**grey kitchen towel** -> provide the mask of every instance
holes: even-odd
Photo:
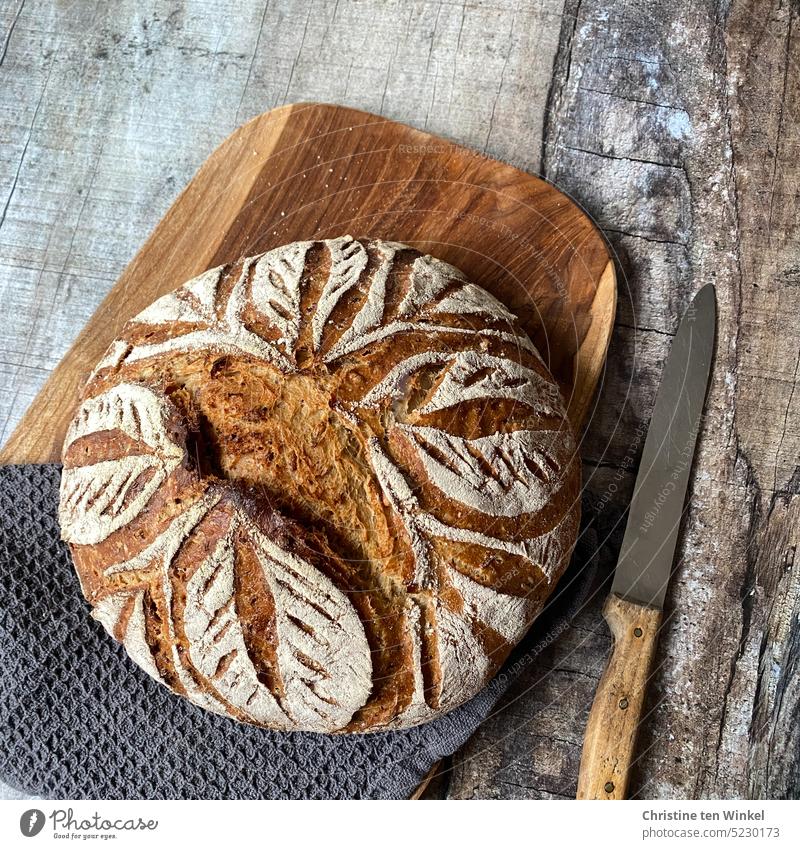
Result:
[[[597,572],[597,538],[586,522],[569,571],[561,583],[562,588],[499,674],[483,691],[462,707],[433,722],[406,731],[344,736],[273,732],[241,724],[202,710],[175,696],[144,673],[89,615],[66,545],[60,541],[57,514],[60,467],[56,465],[0,466],[0,780],[27,793],[53,798],[123,799],[312,798],[408,798],[432,765],[460,747],[488,715],[526,662],[563,631],[589,594]],[[584,500],[584,516],[591,521],[592,509]]]

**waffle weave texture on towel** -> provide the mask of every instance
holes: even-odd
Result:
[[[507,663],[506,670],[468,703],[435,721],[404,731],[340,736],[264,730],[212,714],[170,694],[144,673],[90,616],[66,547],[60,540],[56,514],[61,467],[56,465],[0,466],[0,717],[0,780],[29,794],[55,798],[148,799],[289,798],[403,798],[409,796],[433,764],[458,749],[484,720],[513,681],[518,658],[535,652],[561,631],[586,600],[597,571],[596,537],[590,528],[583,529],[571,568],[562,582],[570,586],[541,616]],[[592,508],[584,501],[584,515],[590,520]]]

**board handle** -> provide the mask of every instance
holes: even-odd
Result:
[[[598,686],[588,719],[580,767],[577,799],[625,799],[648,680],[653,661],[662,614],[662,610],[626,600],[611,593],[604,606],[603,615],[614,637],[610,656]]]

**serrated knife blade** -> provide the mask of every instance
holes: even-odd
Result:
[[[587,723],[578,783],[578,799],[625,799],[646,689],[653,663],[666,591],[669,582],[687,487],[710,374],[716,323],[716,305],[714,285],[707,285],[698,292],[681,320],[665,365],[643,450],[618,563],[603,613],[614,639],[611,654],[597,688]]]

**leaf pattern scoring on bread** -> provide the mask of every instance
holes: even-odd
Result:
[[[574,443],[559,390],[513,312],[450,265],[395,242],[360,241],[346,236],[321,242],[298,242],[206,272],[156,301],[131,320],[92,374],[65,443],[60,518],[64,539],[70,543],[93,614],[150,676],[207,709],[274,729],[330,732],[405,727],[430,719],[474,696],[525,631],[565,565],[577,531],[577,471]],[[199,390],[191,368],[206,357],[238,376],[252,363],[273,369],[285,380],[312,375],[331,393],[329,410],[358,444],[365,477],[358,492],[375,487],[400,536],[401,564],[340,565],[334,542],[305,519],[286,517],[254,487],[230,479],[206,457],[218,436],[195,442],[204,425],[188,397]],[[391,668],[392,651],[368,589],[347,583],[348,568],[369,575],[396,617],[407,669]],[[178,387],[169,366],[174,361],[189,374]],[[391,702],[379,673],[398,681]],[[370,705],[379,698],[386,702],[378,719],[371,719]]]

